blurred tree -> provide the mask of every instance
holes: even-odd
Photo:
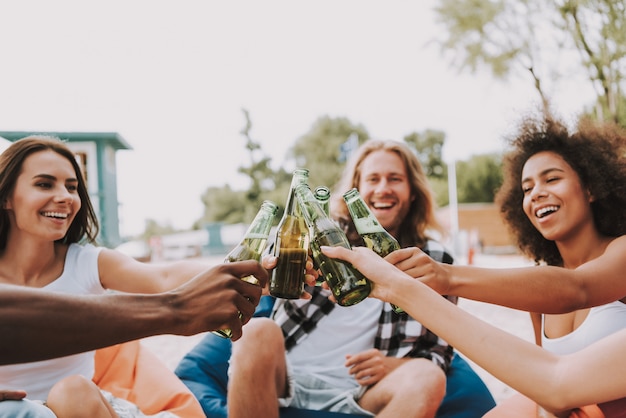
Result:
[[[263,154],[260,144],[252,139],[250,133],[252,126],[249,113],[246,109],[242,109],[245,120],[244,128],[240,132],[246,140],[245,146],[249,155],[249,164],[238,167],[238,171],[249,178],[250,184],[247,190],[239,191],[232,190],[229,185],[208,188],[201,197],[205,209],[202,218],[194,224],[194,228],[201,228],[205,223],[220,222],[227,224],[250,222],[260,207],[263,200],[272,200],[282,208],[291,180],[291,174],[281,168],[275,171],[270,166],[271,159]]]
[[[565,23],[562,27],[566,30],[582,57],[582,62],[586,69],[590,81],[594,86],[598,99],[598,105],[595,109],[595,115],[599,120],[609,119],[626,126],[626,121],[624,117],[626,113],[623,86],[626,76],[626,0],[562,0],[556,3],[559,8],[560,15]]]
[[[493,202],[496,191],[501,185],[503,180],[502,173],[502,155],[493,153],[472,156],[467,161],[457,161],[456,165],[457,183],[457,195],[459,203],[486,202]]]
[[[449,203],[449,196],[448,181],[446,177],[446,179],[434,178],[429,178],[429,182],[434,194],[437,207],[446,207]]]
[[[341,117],[335,118],[324,116],[317,119],[308,132],[296,140],[288,155],[289,158],[294,158],[296,166],[306,168],[310,170],[309,182],[312,188],[321,185],[325,185],[332,188],[338,180],[346,163],[339,162],[340,152],[340,146],[347,141],[351,134],[355,133],[358,138],[358,144],[365,142],[370,136],[363,125],[355,125],[346,118]]]
[[[263,155],[260,144],[250,137],[251,123],[248,112],[244,110],[245,125],[241,132],[246,139],[246,148],[250,156],[249,165],[239,167],[239,171],[250,178],[250,185],[248,189],[239,191],[233,190],[229,185],[208,188],[201,198],[205,208],[204,216],[193,226],[197,229],[210,222],[222,222],[226,224],[249,222],[260,206],[262,200],[271,200],[277,203],[280,208],[277,221],[282,215],[291,179],[291,172],[283,169],[272,170],[269,165],[271,159]],[[369,137],[367,130],[361,125],[354,124],[345,118],[333,118],[324,115],[315,121],[308,132],[299,138],[289,152],[288,156],[296,161],[296,166],[308,168],[310,172],[310,186],[325,185],[333,188],[346,164],[339,161],[341,145],[347,143],[351,135],[356,134],[357,145],[365,142]],[[494,192],[501,183],[500,162],[496,155],[473,156],[468,162],[458,162],[457,170],[459,197],[459,202],[488,202],[493,201]],[[434,130],[427,130],[420,133],[414,132],[402,138],[414,151],[425,168],[439,207],[446,206],[449,200],[447,173],[447,167],[443,160],[442,151],[445,140],[445,132]]]
[[[530,76],[546,110],[548,110],[549,95],[546,88],[546,82],[554,82],[560,78],[572,76],[572,62],[579,60],[581,67],[579,72],[585,71],[598,97],[598,104],[593,111],[599,119],[610,119],[625,125],[623,106],[623,85],[626,72],[626,0],[441,0],[435,10],[439,20],[447,29],[446,38],[438,40],[444,52],[453,52],[453,66],[474,72],[481,66],[485,66],[498,78],[505,79],[515,72],[524,72]]]
[[[432,179],[447,179],[447,168],[442,155],[443,146],[445,141],[445,132],[434,130],[427,130],[420,134],[416,132],[410,134],[404,137],[404,141],[414,150],[420,161],[428,177]]]
[[[240,132],[246,139],[246,149],[249,151],[250,161],[248,166],[239,166],[238,171],[247,176],[250,180],[250,185],[248,189],[245,193],[245,201],[243,222],[250,222],[260,207],[263,200],[273,200],[281,207],[281,203],[288,191],[292,175],[281,168],[275,171],[270,167],[271,158],[263,154],[260,144],[251,138],[250,133],[252,125],[247,109],[242,109],[245,119],[245,126]],[[275,200],[280,197],[283,199]]]
[[[160,224],[156,221],[152,219],[145,219],[145,228],[143,233],[140,238],[146,240],[153,236],[157,236],[169,234],[176,232],[176,229],[169,224],[163,225]]]
[[[246,201],[246,191],[236,191],[231,189],[229,184],[219,187],[208,187],[201,197],[201,200],[204,205],[204,213],[201,219],[195,223],[194,227],[202,227],[205,223],[221,222],[229,224],[244,222],[246,214],[245,205],[241,203]]]

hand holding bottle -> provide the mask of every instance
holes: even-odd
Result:
[[[343,197],[357,231],[364,241],[366,246],[382,257],[384,257],[393,252],[401,248],[397,240],[387,231],[383,227],[369,208],[357,189],[354,188],[344,193]],[[404,312],[402,308],[392,305],[393,310],[398,314]]]
[[[323,208],[321,207],[307,184],[299,184],[294,191],[308,228],[311,241],[311,250],[316,261],[338,304],[342,306],[350,306],[358,303],[367,297],[370,291],[370,282],[358,270],[351,265],[340,260],[330,259],[320,252],[320,247],[324,245],[329,246],[340,246],[350,249],[350,244],[344,232],[326,214]]]
[[[320,248],[323,254],[334,259],[342,260],[353,265],[369,279],[373,283],[370,296],[388,302],[398,299],[399,295],[397,293],[399,280],[412,280],[409,276],[391,264],[367,247],[355,247],[351,249],[343,247],[338,247],[322,246]]]
[[[276,239],[273,249],[273,255],[277,257],[277,263],[272,272],[269,285],[269,293],[275,297],[289,299],[298,299],[303,292],[305,269],[309,244],[309,236],[307,227],[301,213],[301,210],[296,200],[295,193],[296,186],[307,183],[309,173],[307,169],[296,169],[293,174],[290,189],[283,216],[278,225],[276,235]]]
[[[409,247],[392,252],[384,259],[410,276],[419,280],[427,285],[440,294],[444,295],[448,294],[451,281],[449,265],[437,262],[430,257],[420,249],[416,247]]]
[[[314,268],[314,264],[311,258],[308,256],[306,263],[306,269],[304,278],[305,280],[305,284],[309,286],[315,286],[319,276],[319,271]],[[262,260],[262,266],[267,270],[271,272],[277,265],[277,257],[272,255],[265,255]],[[300,299],[310,299],[311,295],[305,291],[301,295]],[[269,290],[267,286],[263,290],[263,295],[270,295]]]
[[[252,222],[249,226],[243,238],[237,246],[228,253],[224,261],[226,263],[248,260],[253,260],[260,261],[261,255],[265,247],[273,221],[277,211],[277,207],[274,202],[267,200],[262,203],[260,208]],[[232,338],[232,331],[228,328],[213,331],[217,335],[226,338]],[[241,277],[242,280],[252,284],[260,284],[259,280],[253,275]]]

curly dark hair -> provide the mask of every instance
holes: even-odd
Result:
[[[504,181],[495,198],[505,222],[514,236],[521,251],[539,263],[561,266],[563,261],[555,242],[545,239],[537,229],[533,226],[523,210],[522,204],[524,196],[521,184],[522,169],[529,158],[542,151],[551,151],[561,156],[579,176],[582,184],[595,198],[591,205],[595,226],[600,233],[606,236],[622,236],[626,231],[626,131],[613,123],[599,123],[583,117],[579,122],[576,132],[570,133],[564,123],[551,116],[538,117],[528,116],[522,120],[518,134],[510,140],[511,150],[505,156],[503,161]]]

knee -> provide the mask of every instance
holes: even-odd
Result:
[[[428,359],[417,358],[407,362],[393,371],[394,388],[397,390],[405,391],[410,395],[417,393],[422,395],[427,394],[433,401],[438,400],[440,401],[444,398],[446,390],[446,376],[443,370]]]
[[[71,412],[76,412],[76,402],[80,401],[81,408],[83,411],[89,411],[93,408],[99,408],[103,401],[98,386],[90,380],[80,375],[73,375],[65,378],[56,383],[49,392],[47,403],[48,407],[58,415],[74,416]]]
[[[265,361],[270,361],[275,358],[277,353],[284,352],[284,340],[281,328],[272,320],[268,318],[254,318],[245,325],[242,338],[232,344],[232,360],[236,362],[246,361],[244,359],[254,359],[254,363],[262,363]]]

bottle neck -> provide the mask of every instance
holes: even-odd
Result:
[[[317,200],[309,189],[305,187],[300,187],[295,194],[296,194],[296,202],[299,202],[298,206],[301,206],[302,212],[301,212],[308,226],[312,226],[321,219],[328,218],[325,211],[319,204]]]
[[[298,216],[296,217],[302,216],[301,209],[298,203],[296,196],[296,188],[301,184],[307,184],[308,176],[301,174],[295,174],[292,180],[286,205],[285,210],[285,215]]]
[[[246,238],[257,238],[260,236],[268,236],[275,216],[275,210],[267,208],[262,208],[256,216],[250,225],[245,235]]]

